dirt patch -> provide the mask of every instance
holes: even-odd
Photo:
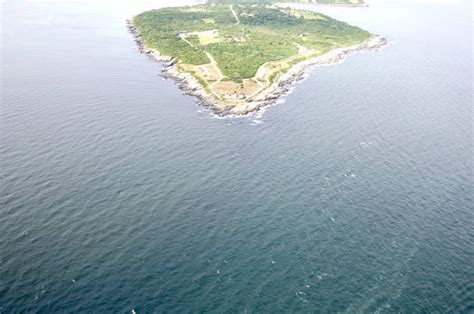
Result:
[[[215,29],[213,30],[198,32],[193,32],[181,34],[184,38],[191,36],[197,36],[201,45],[208,45],[208,44],[220,42],[219,31]]]
[[[196,75],[206,81],[211,82],[219,80],[220,76],[216,69],[212,64],[200,65],[199,66],[188,64],[180,64],[180,68],[184,71]]]
[[[211,18],[203,18],[202,21],[207,24],[215,24],[215,20]]]

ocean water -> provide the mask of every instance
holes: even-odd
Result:
[[[372,1],[370,8],[341,8],[305,6],[347,21],[387,37],[391,44],[379,52],[353,55],[341,64],[312,69],[284,100],[262,113],[239,119],[219,119],[199,106],[193,97],[183,95],[176,84],[159,76],[161,65],[140,54],[125,26],[125,19],[148,8],[166,5],[166,1],[2,0],[0,164],[0,313],[70,313],[74,312],[157,313],[235,312],[460,313],[474,313],[474,258],[472,145],[472,7],[469,1]],[[193,2],[173,1],[173,6]]]

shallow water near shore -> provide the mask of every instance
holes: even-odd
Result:
[[[162,66],[139,53],[124,21],[132,15],[159,5],[156,1],[89,1],[19,0],[2,2],[0,161],[0,313],[33,312],[193,312],[465,312],[474,311],[473,291],[472,94],[471,5],[467,2],[374,2],[367,8],[345,8],[305,6],[388,37],[390,45],[378,52],[353,55],[338,65],[312,68],[306,79],[293,85],[291,94],[263,112],[239,119],[217,119],[171,81],[158,77]],[[176,5],[193,3],[177,0]]]

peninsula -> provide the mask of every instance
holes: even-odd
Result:
[[[300,77],[306,67],[313,64],[327,64],[340,60],[350,53],[361,50],[376,49],[385,44],[385,39],[325,15],[309,11],[280,7],[273,4],[207,4],[185,7],[166,8],[144,12],[136,16],[130,21],[129,26],[136,38],[141,50],[156,59],[167,62],[163,74],[179,81],[183,90],[198,97],[202,103],[220,115],[243,115],[273,103],[288,91],[289,84]]]
[[[363,0],[208,0],[207,3],[218,4],[255,4],[253,3],[262,4],[268,4],[281,2],[284,3],[289,3],[312,4],[326,5],[339,6],[368,6]]]

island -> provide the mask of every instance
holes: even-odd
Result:
[[[387,41],[382,37],[319,13],[270,4],[243,3],[235,4],[221,4],[210,3],[194,6],[165,8],[143,12],[129,21],[129,28],[134,34],[141,51],[148,54],[155,59],[165,62],[164,75],[180,82],[180,87],[188,93],[197,97],[201,103],[220,115],[244,115],[274,103],[281,96],[288,92],[290,84],[301,77],[307,67],[311,65],[333,63],[356,51],[376,49],[384,45]]]
[[[363,0],[208,0],[208,3],[219,4],[255,4],[253,3],[262,4],[268,4],[281,2],[284,3],[290,3],[313,4],[325,5],[340,6],[368,6]]]

